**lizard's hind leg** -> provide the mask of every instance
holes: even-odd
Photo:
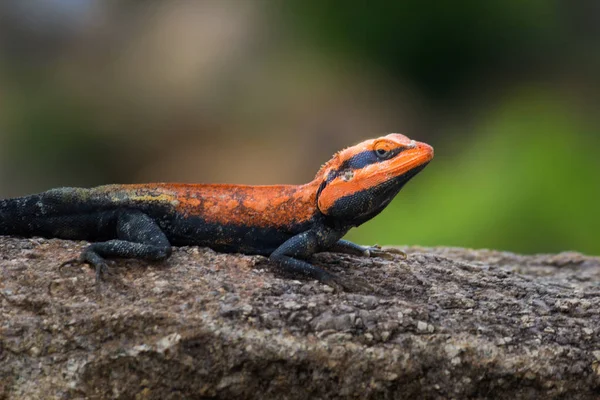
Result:
[[[149,216],[138,210],[124,210],[119,213],[116,229],[116,239],[91,244],[80,254],[80,261],[89,263],[95,268],[97,284],[102,278],[103,274],[107,272],[107,266],[105,258],[110,257],[135,258],[149,260],[163,260],[168,258],[172,251],[171,245],[166,236],[155,221]]]

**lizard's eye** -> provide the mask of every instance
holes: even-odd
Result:
[[[394,153],[390,150],[383,148],[379,148],[375,150],[375,152],[378,158],[382,159],[386,159],[390,158],[393,154]]]

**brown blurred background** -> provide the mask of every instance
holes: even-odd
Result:
[[[415,0],[381,2],[226,1],[6,0],[0,3],[0,197],[18,196],[54,187],[161,181],[264,184],[308,182],[332,153],[358,141],[390,132],[400,132],[436,147],[436,158],[379,217],[350,233],[349,238],[363,243],[445,245],[495,248],[526,252],[573,250],[600,254],[600,226],[600,2],[529,0],[440,2],[432,4]]]

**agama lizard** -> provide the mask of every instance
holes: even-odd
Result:
[[[310,277],[333,286],[350,287],[341,278],[309,263],[307,259],[315,253],[328,250],[366,256],[379,254],[377,247],[363,247],[342,239],[350,228],[358,226],[381,212],[408,181],[425,167],[433,157],[433,148],[427,144],[415,141],[399,134],[390,134],[384,137],[368,140],[336,153],[318,172],[312,181],[303,185],[252,186],[221,184],[171,184],[165,183],[99,186],[95,188],[59,188],[24,197],[0,200],[0,235],[36,236],[88,241],[92,242],[81,254],[78,260],[94,266],[98,282],[107,271],[105,258],[116,257],[163,260],[171,256],[172,246],[207,246],[217,251],[266,255],[284,272]]]

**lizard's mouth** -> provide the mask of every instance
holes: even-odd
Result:
[[[431,161],[425,161],[425,162],[409,170],[397,178],[397,184],[399,183],[403,185],[424,169],[429,163]]]
[[[428,165],[429,161],[425,162],[390,180],[384,183],[378,188],[373,188],[374,196],[380,197],[382,203],[386,205],[389,203],[402,188],[404,185],[421,171]]]
[[[389,161],[391,165],[388,168],[391,174],[399,178],[408,177],[405,179],[410,179],[424,168],[434,157],[434,150],[430,145],[420,142],[416,142],[414,147],[404,152],[399,156]]]
[[[354,196],[357,202],[371,205],[358,212],[351,217],[352,223],[356,226],[378,214],[389,204],[408,181],[410,180],[426,167],[429,161],[425,161],[409,170],[401,175],[384,182],[374,187],[365,190],[359,193],[355,193]]]

